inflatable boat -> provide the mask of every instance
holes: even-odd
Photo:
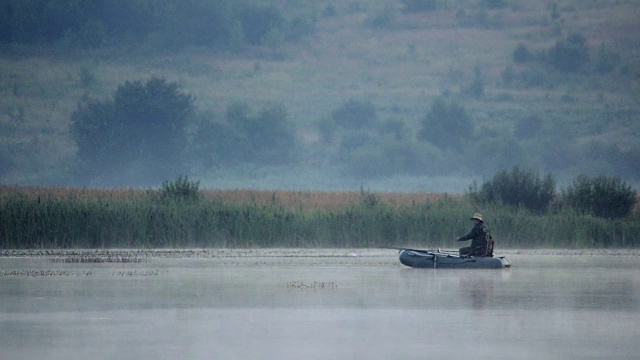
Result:
[[[454,252],[450,252],[435,250],[400,249],[399,259],[402,264],[414,268],[473,268],[494,269],[507,268],[511,267],[511,263],[504,257],[485,257],[461,256]]]

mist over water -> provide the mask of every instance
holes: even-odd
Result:
[[[309,359],[379,359],[470,358],[543,358],[548,359],[633,358],[640,348],[637,340],[640,335],[640,263],[635,256],[581,256],[507,255],[514,267],[504,270],[410,269],[399,264],[395,250],[285,250],[274,253],[257,250],[214,256],[151,256],[139,262],[72,262],[60,257],[0,257],[0,347],[4,359],[116,359],[234,359],[238,358]]]

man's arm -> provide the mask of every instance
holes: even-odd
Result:
[[[472,239],[476,237],[479,230],[478,228],[474,226],[474,228],[466,235],[456,238],[457,241],[464,241]]]

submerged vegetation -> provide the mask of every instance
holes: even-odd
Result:
[[[484,213],[499,248],[534,248],[538,247],[587,248],[640,247],[640,220],[637,212],[626,218],[618,219],[601,218],[569,207],[560,208],[542,215],[524,208],[498,204],[487,204],[478,209],[467,196],[453,196],[444,194],[373,193],[363,190],[356,192],[300,192],[240,190],[228,191],[198,190],[198,183],[181,178],[176,183],[168,183],[160,190],[105,190],[11,187],[0,187],[0,249],[54,248],[170,248],[193,247],[398,247],[402,246],[443,247],[457,246],[451,239],[469,230],[469,214],[479,210]],[[186,190],[188,196],[198,194],[199,201],[166,201],[162,195],[183,197],[180,189]]]

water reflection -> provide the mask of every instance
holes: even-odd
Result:
[[[458,283],[461,288],[463,297],[469,297],[471,300],[471,307],[474,309],[484,309],[493,299],[494,293],[493,295],[494,279],[490,276],[486,277],[482,276],[472,278],[466,277],[461,277]]]
[[[513,258],[514,268],[502,270],[414,269],[398,265],[396,258],[370,264],[344,265],[344,259],[319,265],[229,265],[210,260],[156,260],[147,264],[54,264],[33,260],[4,262],[0,257],[0,272],[15,269],[40,269],[53,266],[66,271],[92,270],[92,276],[0,276],[0,348],[5,358],[94,359],[122,358],[122,351],[134,358],[172,359],[247,358],[310,359],[331,358],[406,359],[432,357],[467,358],[472,354],[476,357],[529,358],[633,358],[640,350],[640,263],[634,258],[620,258],[542,257],[536,258]],[[314,283],[332,286],[290,286]],[[122,269],[133,276],[117,275]]]

